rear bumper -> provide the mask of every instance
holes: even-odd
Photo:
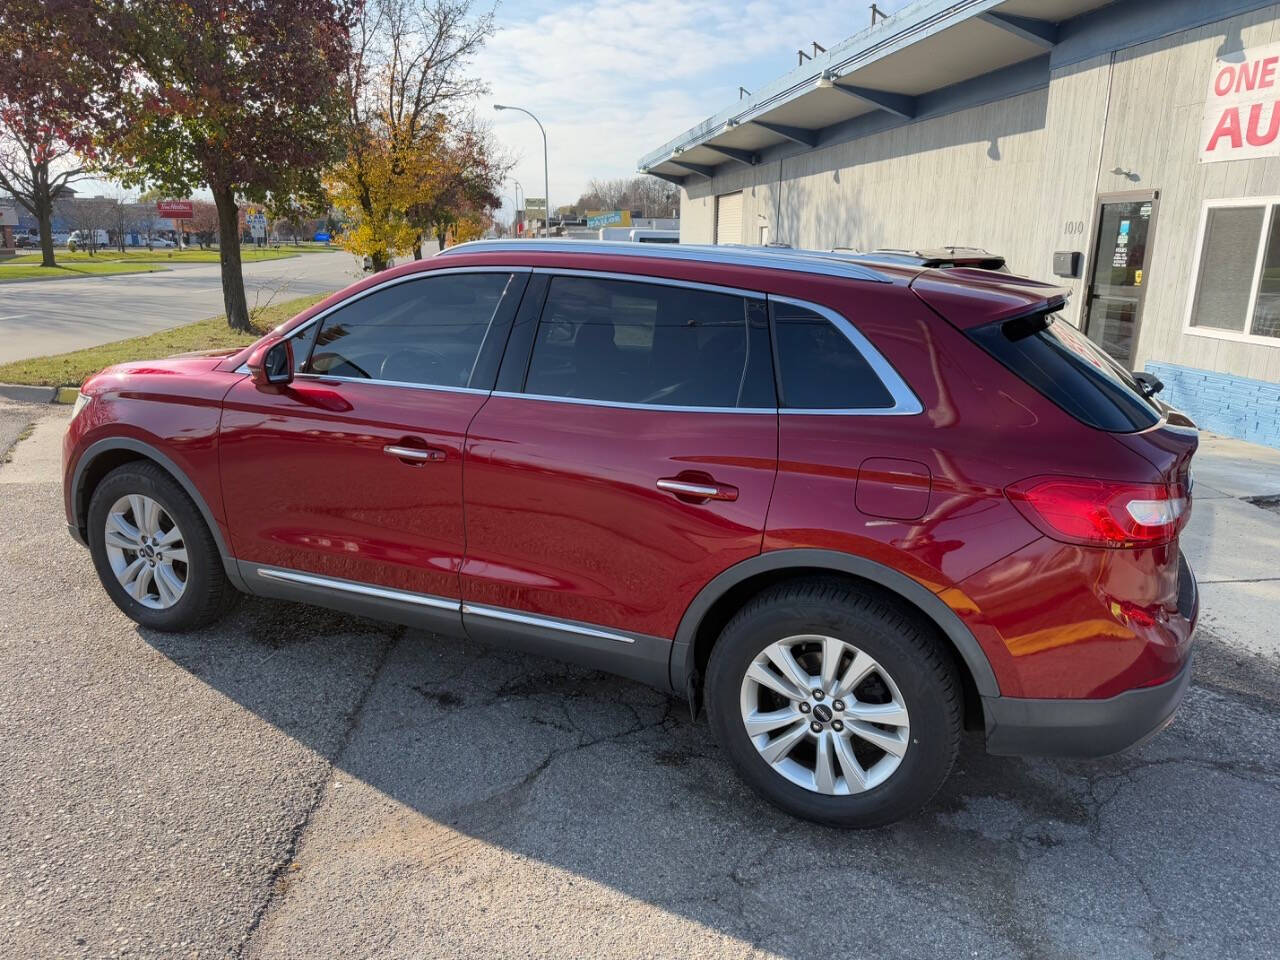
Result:
[[[1027,755],[1077,757],[1101,757],[1119,752],[1154,737],[1171,722],[1190,682],[1192,662],[1190,658],[1174,678],[1160,685],[1130,690],[1105,700],[1061,699],[984,698],[988,752],[999,755]]]

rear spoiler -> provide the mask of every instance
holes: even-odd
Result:
[[[1053,312],[1064,308],[1070,293],[1067,288],[1011,275],[965,268],[925,269],[911,281],[910,288],[929,307],[957,328],[966,329],[1034,314]]]

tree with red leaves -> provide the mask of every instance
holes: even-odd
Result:
[[[316,192],[320,170],[336,155],[335,121],[340,115],[339,82],[351,57],[350,30],[361,8],[360,0],[184,0],[88,0],[99,12],[111,48],[99,62],[98,81],[114,88],[98,120],[98,141],[111,170],[127,184],[146,183],[175,196],[187,196],[195,188],[207,186],[216,205],[224,303],[229,326],[240,331],[252,329],[242,279],[238,223],[240,199],[264,203],[271,195]]]
[[[75,0],[5,0],[0,5],[0,188],[13,196],[39,223],[43,267],[56,267],[51,220],[55,201],[84,173],[83,160],[93,156],[90,120],[92,101],[84,59],[92,48],[92,15],[86,3]]]

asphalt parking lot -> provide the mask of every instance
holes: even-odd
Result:
[[[196,635],[143,632],[117,612],[98,585],[87,555],[64,533],[56,450],[66,410],[27,407],[9,419],[42,418],[0,471],[0,743],[0,957],[545,957],[1274,957],[1280,933],[1280,655],[1280,516],[1240,498],[1280,490],[1280,459],[1259,461],[1241,444],[1205,451],[1188,551],[1202,579],[1205,607],[1194,686],[1172,727],[1149,745],[1125,755],[1091,763],[990,759],[972,738],[950,782],[919,817],[877,832],[843,833],[789,819],[754,798],[732,774],[703,721],[691,722],[683,705],[630,682],[526,656],[285,604],[246,600],[232,620]]]
[[[73,350],[163,330],[224,313],[219,265],[215,263],[178,263],[161,272],[79,277],[70,279],[5,282],[0,290],[0,363]],[[338,251],[302,254],[282,259],[244,263],[243,269],[246,297],[250,308],[281,302],[307,294],[333,292],[361,278],[358,261],[351,255]]]

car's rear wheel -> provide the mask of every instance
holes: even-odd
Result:
[[[961,687],[954,668],[928,627],[906,610],[844,581],[806,580],[779,585],[754,598],[728,623],[711,654],[705,690],[712,727],[744,779],[760,794],[793,815],[833,825],[859,827],[877,826],[907,816],[926,804],[949,774],[958,750],[961,721]]]
[[[225,575],[216,542],[191,498],[165,471],[150,462],[133,462],[114,469],[98,484],[90,501],[87,520],[90,551],[100,580],[117,607],[142,626],[165,631],[180,631],[198,628],[219,619],[237,595]]]

